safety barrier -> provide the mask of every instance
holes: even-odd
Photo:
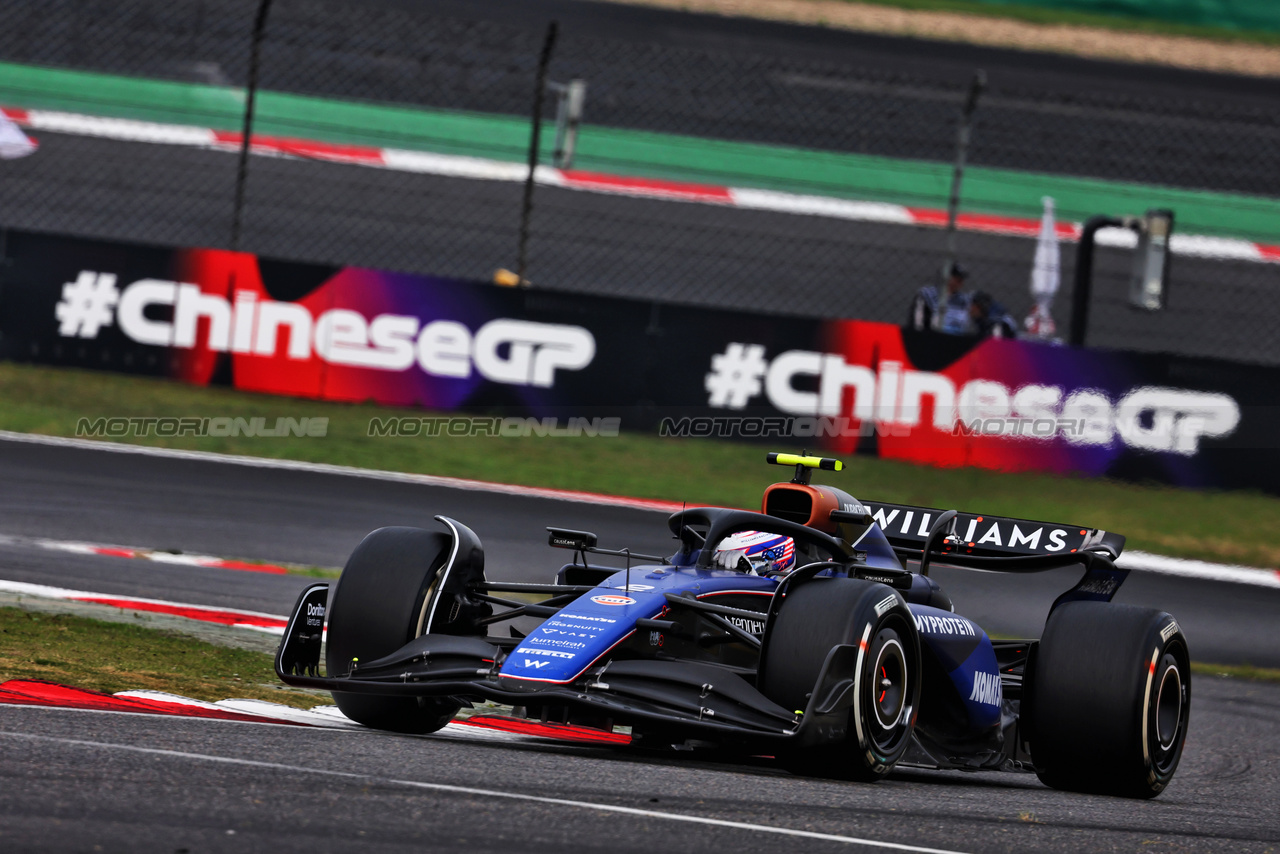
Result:
[[[1045,471],[1159,481],[1190,486],[1254,487],[1280,493],[1280,443],[1270,418],[1280,394],[1280,370],[1215,360],[914,332],[879,322],[791,318],[612,297],[571,295],[359,268],[319,267],[215,249],[170,249],[12,231],[0,286],[0,359],[173,377],[196,385],[227,384],[244,390],[337,401],[364,401],[486,417],[451,419],[414,413],[370,423],[370,436],[436,435],[440,431],[615,435],[619,429],[671,436],[755,440],[938,465]],[[116,427],[101,419],[89,428],[109,436]]]

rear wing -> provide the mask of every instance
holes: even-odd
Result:
[[[1125,543],[1124,535],[1078,525],[1028,520],[961,512],[957,515],[954,531],[960,541],[952,552],[953,556],[1001,557],[1074,554],[1088,550],[1100,550],[1113,560],[1119,556]],[[879,525],[891,545],[897,548],[918,550],[923,547],[931,527],[945,511],[939,509],[871,501],[862,501],[868,512]]]

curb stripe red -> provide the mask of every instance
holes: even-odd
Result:
[[[140,611],[178,616],[203,622],[232,626],[248,626],[277,629],[283,632],[288,619],[247,614],[240,612],[142,600],[88,595],[71,597],[69,601],[74,601],[106,605],[126,610]]]
[[[585,727],[548,723],[512,717],[487,715],[481,716],[474,715],[466,719],[454,722],[469,726],[496,730],[515,734],[585,743],[614,744],[629,744],[632,740],[630,735],[595,730]]]
[[[573,170],[559,170],[563,187],[609,193],[733,205],[733,198],[728,187],[652,179],[636,178]]]
[[[0,684],[0,704],[29,705],[166,715],[252,722],[260,722],[274,719],[204,706],[157,702],[116,696],[39,680],[11,680]],[[307,724],[284,720],[278,722],[302,726]]]
[[[153,692],[123,692],[113,695],[42,680],[15,680],[0,683],[0,705],[18,705],[160,715],[309,727],[333,727],[336,722],[323,720],[321,716],[289,707],[262,702],[262,713],[239,711],[224,706],[238,701],[227,701],[217,704]],[[607,732],[586,727],[543,722],[498,715],[477,715],[453,721],[450,726],[493,731],[511,735],[581,744],[625,745],[631,742],[631,736],[624,733]],[[341,725],[352,726],[353,722],[341,717]]]
[[[73,590],[29,583],[0,580],[0,592],[47,599],[96,604],[127,610],[170,615],[205,622],[278,634],[282,634],[287,624],[287,616],[232,609],[212,608],[198,605],[135,597],[117,596],[89,591]]]
[[[535,177],[539,183],[575,190],[789,213],[940,228],[948,225],[947,211],[897,205],[682,181],[633,177],[540,166]],[[370,167],[506,181],[524,181],[526,171],[517,164],[474,157],[271,136],[254,135],[251,151],[258,155],[295,157]],[[162,144],[192,145],[226,151],[239,151],[243,137],[241,133],[182,125],[169,125],[49,111],[0,107],[15,123],[31,129]],[[1242,239],[1174,234],[1174,251],[1195,256],[1280,264],[1280,247]],[[971,213],[956,218],[959,230],[1031,238],[1039,233],[1039,220],[992,214]],[[1082,227],[1067,221],[1056,226],[1060,240],[1077,241]],[[742,203],[738,196],[751,196],[751,203]]]
[[[290,570],[283,565],[260,563],[201,555],[175,553],[144,548],[102,545],[44,539],[21,541],[43,548],[82,554],[91,554],[112,557],[149,560],[154,562],[272,574],[287,574]]]

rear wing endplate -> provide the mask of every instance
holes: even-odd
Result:
[[[956,518],[955,534],[959,539],[952,552],[955,556],[998,557],[1074,554],[1087,550],[1102,551],[1113,560],[1119,556],[1125,543],[1124,535],[1083,526],[959,512]],[[923,547],[931,527],[945,510],[864,500],[862,503],[894,547],[917,550]]]

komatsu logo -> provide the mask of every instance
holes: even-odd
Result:
[[[988,705],[1000,707],[1002,699],[1002,692],[1000,679],[997,674],[982,672],[976,672],[974,678],[973,687],[968,700],[974,701]]]

